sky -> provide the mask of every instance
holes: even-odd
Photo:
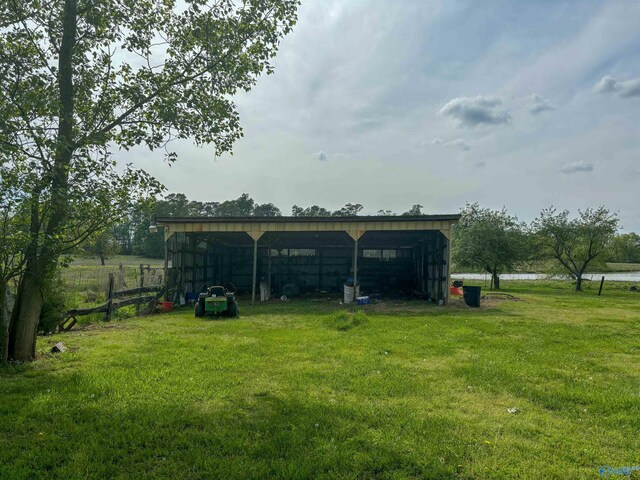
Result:
[[[425,213],[456,213],[469,201],[494,209],[503,207],[527,222],[549,205],[572,211],[603,205],[619,214],[624,231],[640,231],[640,1],[558,1],[302,0],[297,27],[281,43],[273,75],[262,76],[253,90],[235,97],[245,136],[234,146],[234,154],[216,158],[212,147],[197,148],[189,140],[173,145],[180,159],[170,167],[159,152],[136,150],[120,155],[162,180],[169,192],[180,192],[197,201],[223,201],[248,193],[259,203],[273,202],[289,215],[292,205],[308,206],[317,204],[334,210],[349,202],[364,204],[363,215],[387,209],[401,213],[420,203]]]

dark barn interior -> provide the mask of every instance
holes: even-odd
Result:
[[[157,218],[157,224],[165,227],[167,281],[169,290],[190,299],[206,285],[233,283],[240,294],[255,294],[257,285],[263,280],[270,284],[272,296],[303,294],[317,292],[342,294],[344,282],[356,280],[363,294],[379,294],[387,296],[418,294],[437,302],[448,300],[450,244],[447,234],[458,216],[445,216],[412,218],[398,217],[362,217],[349,219],[284,217],[268,218]],[[423,229],[428,226],[441,228]]]

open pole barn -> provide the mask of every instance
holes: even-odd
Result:
[[[259,282],[267,282],[272,293],[278,296],[289,293],[342,292],[345,282],[360,286],[361,293],[394,296],[417,294],[438,303],[447,303],[451,281],[451,227],[461,216],[456,214],[408,216],[308,217],[157,217],[155,226],[163,226],[165,241],[164,277],[167,292],[173,292],[174,297],[196,298],[204,285],[232,283],[240,294],[250,294],[254,304]]]

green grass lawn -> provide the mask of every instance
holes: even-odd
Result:
[[[600,465],[618,467],[640,465],[640,293],[627,292],[621,284],[607,283],[603,297],[596,297],[596,290],[576,295],[565,282],[505,283],[506,291],[519,299],[487,299],[481,309],[468,309],[458,300],[444,308],[417,302],[386,302],[361,308],[355,315],[333,300],[278,302],[252,307],[242,298],[240,320],[196,320],[189,310],[86,327],[73,332],[39,339],[40,358],[31,365],[13,366],[0,372],[0,479],[132,478],[136,479],[327,478],[448,478],[467,479],[508,478],[600,478]],[[70,351],[55,356],[46,352],[56,341],[63,341]]]

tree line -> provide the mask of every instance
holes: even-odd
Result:
[[[150,233],[149,228],[155,217],[177,217],[198,216],[207,217],[234,217],[251,216],[262,217],[283,216],[282,211],[272,203],[261,204],[253,200],[247,192],[237,198],[220,202],[205,202],[190,200],[183,193],[172,193],[154,201],[141,203],[130,208],[127,216],[107,229],[95,232],[77,251],[77,253],[96,257],[104,264],[105,260],[115,255],[137,255],[153,258],[162,258],[164,254],[164,238],[162,232]],[[341,209],[333,210],[316,205],[305,207],[293,205],[290,215],[296,217],[358,216],[364,207],[358,203],[347,203]],[[416,204],[400,215],[421,215],[423,206]],[[379,210],[377,215],[395,215],[389,210]]]
[[[500,289],[500,274],[525,269],[548,269],[554,264],[576,279],[576,289],[580,289],[584,273],[595,266],[602,267],[604,262],[625,263],[640,263],[640,236],[634,233],[618,233],[618,217],[604,207],[582,210],[572,219],[568,210],[558,211],[553,208],[544,209],[530,225],[520,221],[505,209],[492,210],[473,203],[465,206],[461,211],[461,218],[453,232],[453,259],[455,268],[485,271],[491,275],[493,288]],[[222,202],[202,202],[189,200],[183,193],[168,195],[152,204],[136,209],[128,218],[96,236],[84,246],[82,252],[103,259],[116,254],[132,254],[162,259],[164,252],[164,238],[162,232],[150,233],[149,226],[155,217],[178,216],[282,216],[281,210],[272,203],[258,204],[246,193],[235,199]],[[336,211],[316,205],[308,207],[293,205],[290,215],[296,217],[358,216],[364,207],[358,203],[348,203]],[[416,204],[400,215],[423,215],[422,205]],[[390,210],[378,210],[377,215],[398,215]]]

